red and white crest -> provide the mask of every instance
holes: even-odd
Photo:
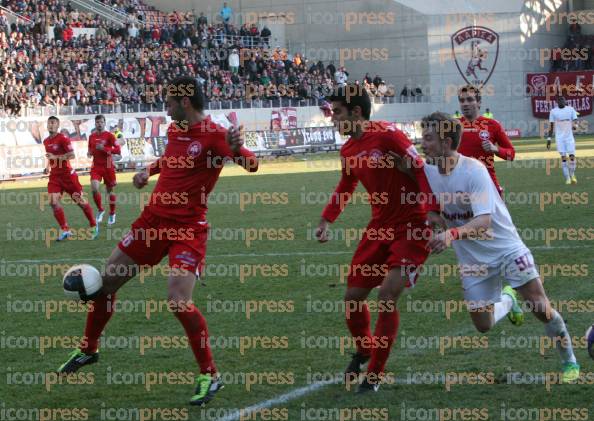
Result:
[[[187,154],[190,156],[197,157],[195,156],[201,155],[200,154],[202,150],[202,146],[200,142],[198,141],[194,141],[188,146],[187,150]]]
[[[479,138],[480,136],[481,140],[490,140],[490,134],[488,130],[481,130],[479,133]]]
[[[491,29],[481,26],[470,26],[461,29],[451,36],[452,48],[452,52],[457,68],[464,79],[466,83],[481,87],[487,83],[491,76],[496,65],[499,51],[499,35]]]

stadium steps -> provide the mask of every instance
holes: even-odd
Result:
[[[128,23],[141,23],[135,16],[122,12],[114,7],[95,0],[70,0],[73,6],[83,11],[97,14],[106,20],[120,25],[124,26]]]

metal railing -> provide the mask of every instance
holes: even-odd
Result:
[[[13,20],[17,21],[21,20],[29,24],[33,24],[34,22],[30,19],[20,14],[0,5],[0,10],[4,11],[8,16],[6,17],[12,17]],[[6,19],[9,20],[10,22],[10,19]]]
[[[149,104],[143,103],[138,103],[134,104],[104,104],[69,106],[54,106],[22,107],[20,117],[44,117],[52,115],[57,115],[66,116],[70,115],[103,114],[141,113],[160,112],[166,112],[166,107],[164,103]],[[310,98],[302,99],[280,97],[273,99],[235,100],[211,100],[206,104],[205,109],[213,111],[220,110],[262,108],[301,107],[322,105],[323,99]],[[406,101],[399,101],[399,97],[372,97],[373,104],[383,104],[406,103]],[[429,97],[425,97],[416,101],[409,101],[410,103],[419,102],[429,102]],[[2,114],[0,110],[0,118]]]
[[[105,19],[123,26],[128,23],[138,23],[138,19],[120,11],[113,7],[94,0],[71,0],[72,3],[76,5],[81,9],[94,13],[101,16]]]

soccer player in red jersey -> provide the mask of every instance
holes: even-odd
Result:
[[[503,189],[500,185],[497,179],[494,166],[494,155],[502,159],[512,161],[515,156],[515,150],[513,146],[500,123],[493,119],[488,118],[479,115],[481,104],[481,94],[479,89],[471,85],[463,86],[459,91],[458,96],[459,103],[462,110],[463,116],[460,120],[463,126],[463,132],[461,142],[457,151],[466,156],[474,158],[482,162],[486,167],[501,196],[503,193]]]
[[[49,171],[48,193],[49,197],[49,202],[55,217],[61,229],[61,233],[56,241],[62,241],[72,236],[61,202],[61,197],[64,192],[68,193],[76,204],[82,209],[92,229],[92,240],[98,237],[98,228],[96,225],[91,206],[85,199],[83,195],[83,189],[78,179],[76,172],[70,165],[69,161],[75,158],[75,154],[70,139],[63,134],[58,132],[60,124],[59,118],[50,115],[47,122],[47,127],[49,135],[43,142],[48,160],[47,167]]]
[[[399,322],[399,313],[396,303],[404,289],[415,285],[419,268],[428,256],[427,243],[430,237],[427,210],[438,211],[433,205],[429,210],[426,199],[431,192],[423,168],[423,163],[414,146],[404,133],[389,123],[369,121],[371,109],[370,99],[364,88],[354,85],[349,85],[337,89],[330,98],[333,123],[343,135],[350,135],[349,140],[341,147],[342,173],[341,178],[329,202],[323,211],[316,233],[318,240],[323,243],[328,240],[329,224],[334,222],[342,211],[360,181],[367,190],[372,209],[372,216],[352,259],[345,293],[346,322],[357,346],[357,350],[345,372],[346,381],[357,379],[365,363],[369,361],[367,374],[358,388],[358,392],[377,391],[381,380],[385,377],[384,368],[397,333]],[[378,318],[373,336],[370,329],[370,311],[365,301],[374,287],[379,287],[378,302]],[[401,161],[408,162],[412,177],[398,169]],[[438,217],[436,212],[432,217]]]
[[[214,123],[203,114],[203,95],[199,84],[193,77],[178,77],[167,88],[167,109],[173,121],[168,130],[168,141],[164,154],[145,171],[137,173],[132,180],[137,189],[144,187],[152,175],[161,174],[146,207],[109,257],[104,270],[102,290],[93,298],[93,309],[88,312],[84,336],[79,349],[74,350],[67,361],[57,370],[62,373],[70,373],[98,360],[98,340],[113,312],[116,291],[136,274],[140,266],[155,266],[167,255],[171,272],[168,279],[168,297],[170,309],[183,326],[200,369],[195,393],[189,404],[203,405],[213,398],[222,385],[217,376],[217,371],[211,352],[206,320],[192,301],[192,291],[204,263],[208,228],[206,217],[208,196],[214,187],[226,160],[233,160],[250,172],[258,171],[258,160],[252,152],[243,147],[243,138],[238,130],[233,128],[228,131]]]
[[[92,195],[98,211],[96,218],[97,225],[102,222],[104,214],[100,189],[100,183],[103,179],[108,196],[110,212],[109,214],[108,225],[113,225],[116,220],[116,196],[113,190],[116,185],[116,174],[114,161],[114,157],[118,158],[121,153],[121,149],[114,135],[110,132],[105,130],[106,121],[104,115],[97,115],[95,118],[95,131],[90,136],[88,144],[88,151],[87,156],[93,159],[92,167],[90,171]]]

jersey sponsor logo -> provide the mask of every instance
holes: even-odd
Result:
[[[468,211],[464,213],[454,213],[450,214],[446,212],[442,212],[442,214],[446,219],[451,220],[466,220],[470,219],[474,217],[473,211],[471,210]]]
[[[481,130],[479,133],[479,137],[483,140],[490,140],[490,134],[488,130]]]
[[[198,141],[194,141],[188,146],[187,150],[187,154],[190,156],[194,157],[199,156],[202,150],[202,146],[200,142]]]

